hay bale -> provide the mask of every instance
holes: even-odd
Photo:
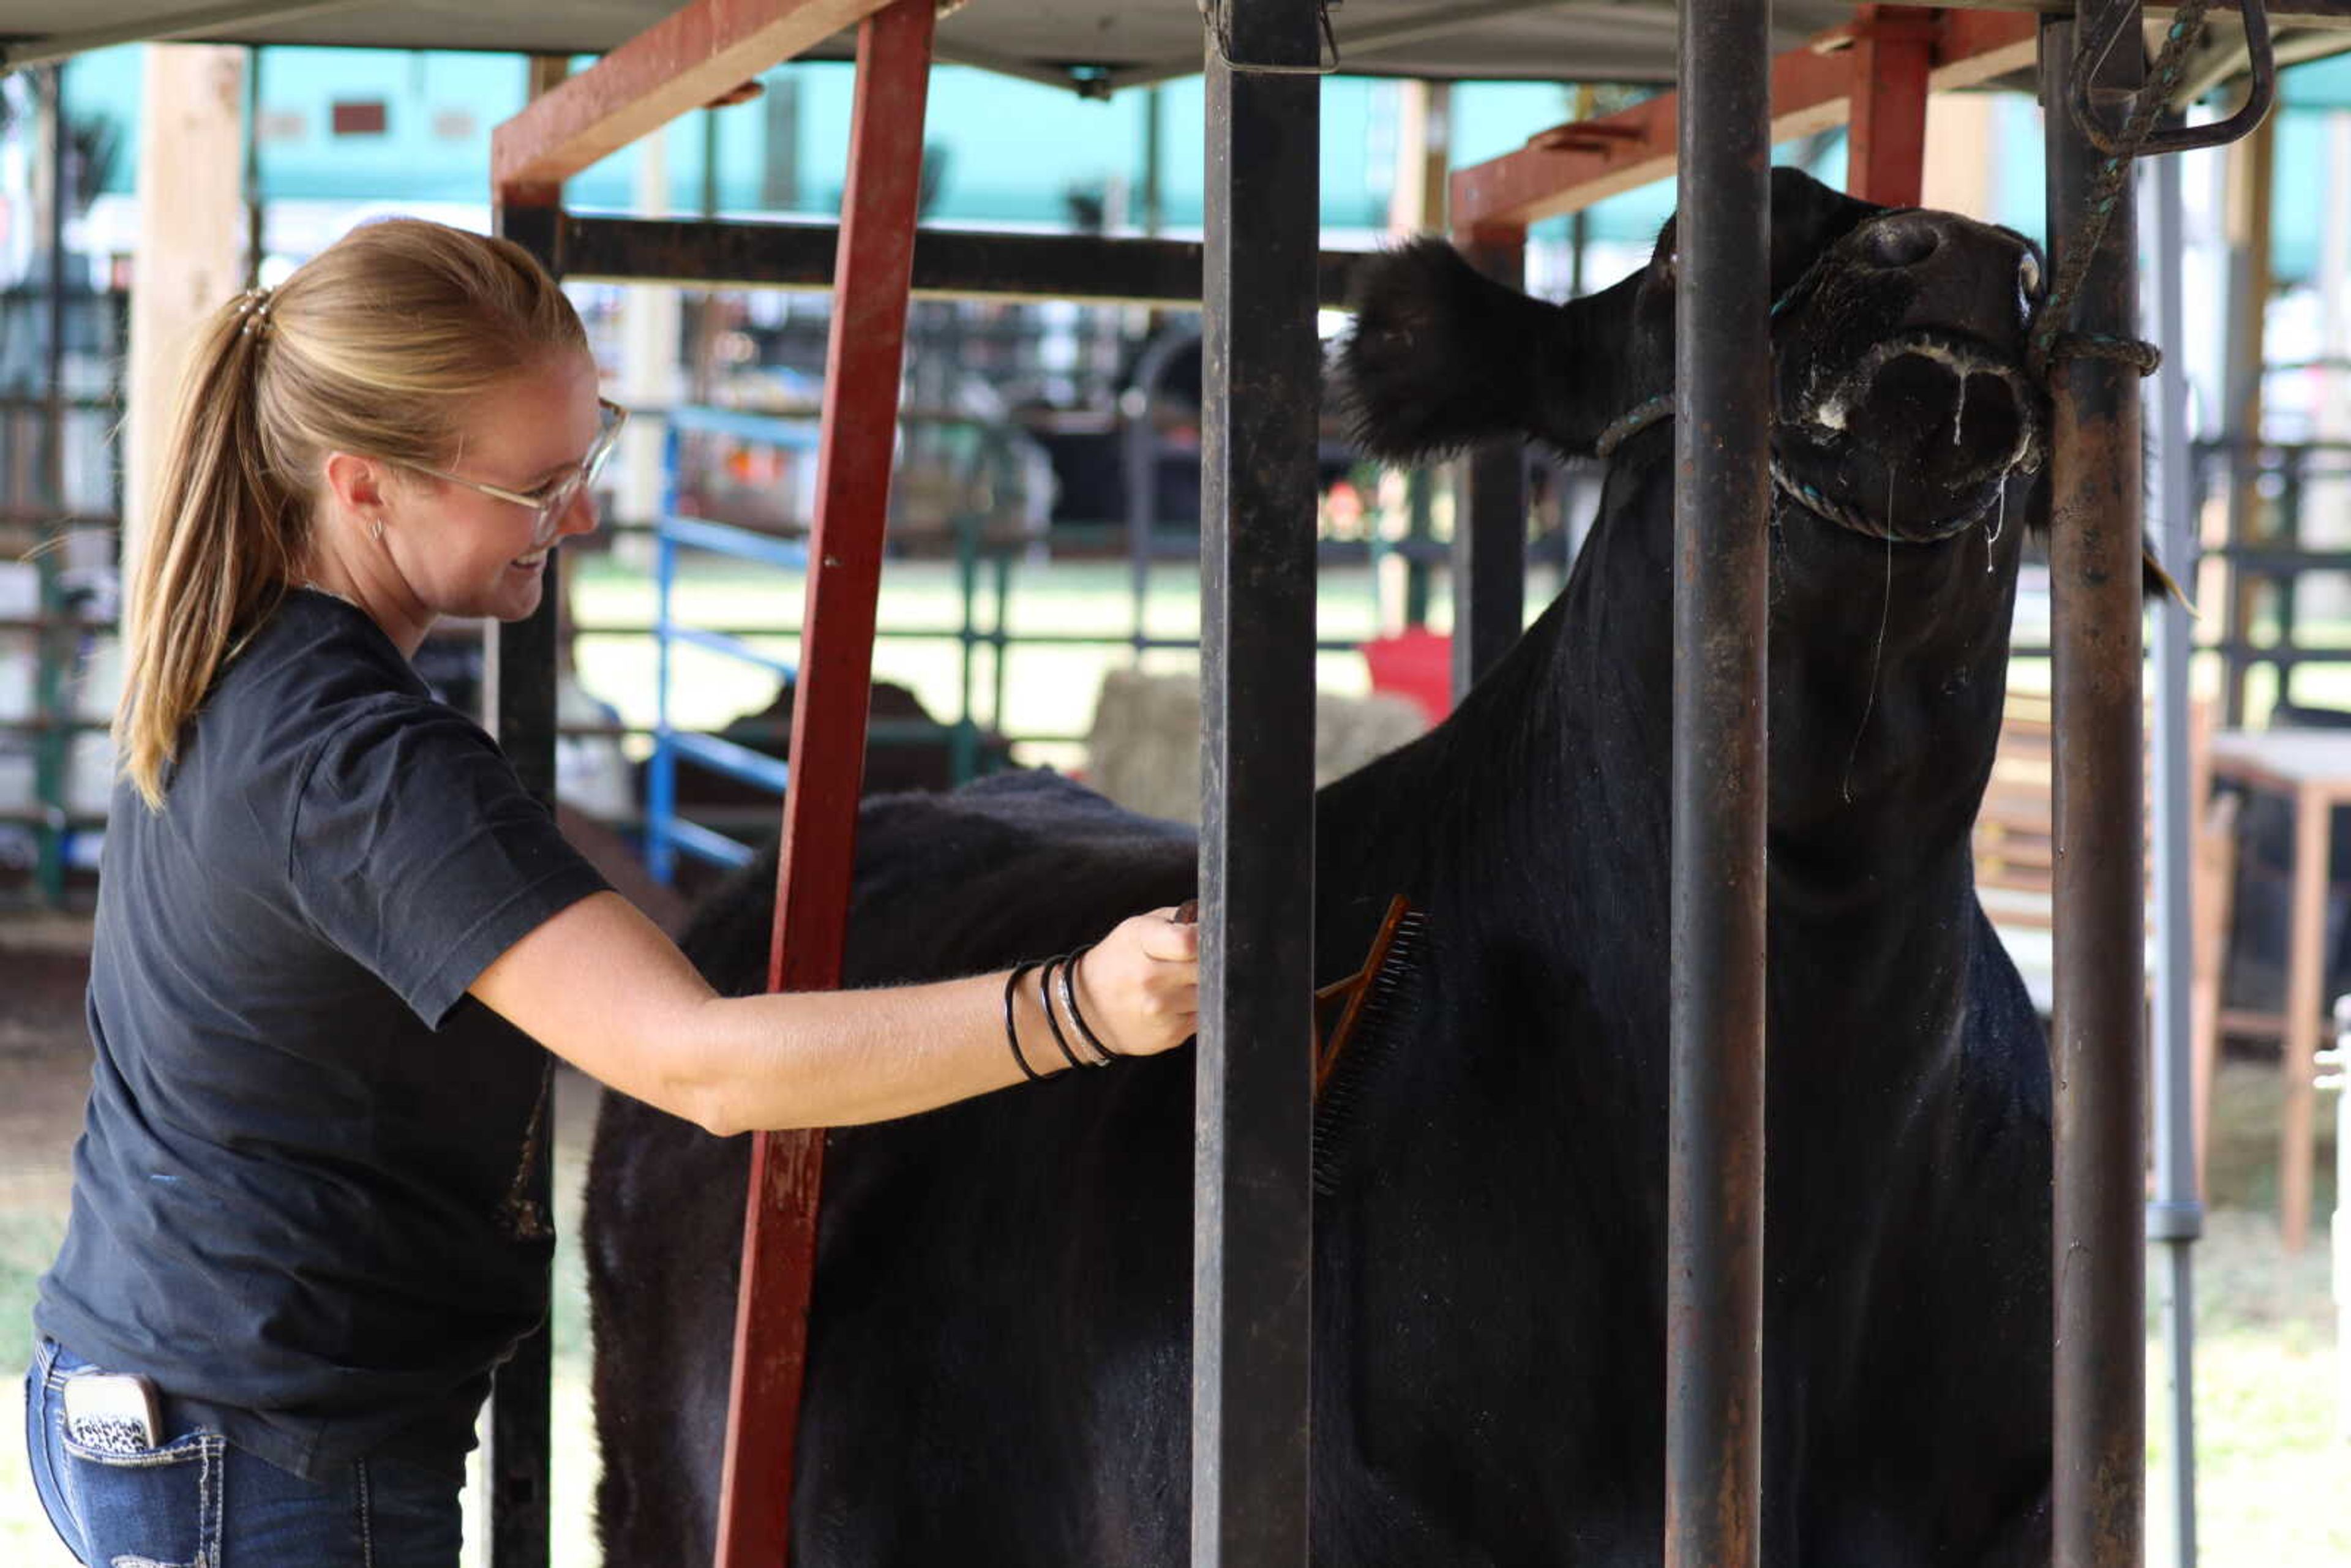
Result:
[[[1119,804],[1147,815],[1190,822],[1199,820],[1201,701],[1198,677],[1189,674],[1155,675],[1130,669],[1113,669],[1105,674],[1088,737],[1087,778],[1093,787]],[[1315,780],[1318,786],[1341,777],[1424,733],[1428,725],[1419,706],[1406,698],[1379,694],[1361,697],[1322,692],[1316,695]]]

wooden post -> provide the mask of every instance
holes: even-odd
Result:
[[[1851,194],[1896,208],[1920,204],[1929,76],[1936,26],[1933,13],[1915,7],[1865,5],[1855,20],[1847,188]]]
[[[130,320],[121,566],[128,578],[143,543],[157,469],[169,437],[174,399],[194,329],[204,317],[244,286],[246,276],[242,133],[247,52],[241,47],[158,44],[146,50],[136,197],[141,213]]]

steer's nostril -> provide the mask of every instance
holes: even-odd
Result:
[[[1868,258],[1882,267],[1894,268],[1914,267],[1934,254],[1940,245],[1940,235],[1933,216],[1923,212],[1892,214],[1876,221],[1867,229],[1864,243]]]

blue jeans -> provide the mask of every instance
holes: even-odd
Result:
[[[42,1340],[26,1377],[26,1437],[32,1478],[47,1516],[68,1547],[89,1568],[455,1568],[461,1551],[460,1480],[423,1468],[381,1458],[362,1459],[319,1483],[309,1482],[230,1445],[222,1435],[184,1418],[164,1398],[162,1442],[152,1451],[103,1455],[75,1443],[65,1434],[60,1390],[67,1376],[89,1365],[53,1342]]]

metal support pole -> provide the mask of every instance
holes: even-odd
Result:
[[[1322,38],[1313,0],[1223,0],[1208,16],[1202,578],[1203,675],[1202,1002],[1196,1069],[1191,1543],[1195,1568],[1302,1568],[1308,1559],[1313,879],[1312,768],[1317,419],[1321,360],[1314,325],[1320,81],[1291,68],[1314,66]]]
[[[2170,1381],[2169,1455],[2175,1562],[2179,1568],[2194,1568],[2197,1554],[2194,1443],[2192,1246],[2203,1228],[2194,1145],[2190,1007],[2194,921],[2189,874],[2206,803],[2191,795],[2189,762],[2190,628],[2186,606],[2168,601],[2158,606],[2154,624],[2158,687],[2153,739],[2159,768],[2154,782],[2157,882],[2155,907],[2160,964],[2153,1009],[2157,1068],[2155,1082],[2156,1186],[2147,1211],[2147,1236],[2163,1246],[2168,1265],[2163,1314]],[[2179,581],[2197,581],[2195,506],[2188,423],[2188,384],[2177,349],[2183,343],[2184,292],[2180,264],[2186,251],[2179,160],[2166,156],[2152,165],[2156,239],[2148,253],[2157,267],[2156,338],[2170,350],[2157,377],[2158,434],[2156,455],[2161,558]]]
[[[2136,1568],[2142,1561],[2144,1474],[2144,953],[2140,395],[2135,371],[2111,359],[2059,357],[2051,364],[2053,668],[2056,739],[2053,1031],[2055,1167],[2054,1568]],[[2064,102],[2079,35],[2074,19],[2043,21],[2041,70],[2047,129],[2048,222],[2054,267],[2062,273],[2082,239],[2103,158],[2079,133]],[[2103,244],[2080,288],[2073,331],[2127,339],[2137,331],[2136,222],[2129,200],[2116,201]],[[2093,79],[2093,103],[2102,107],[2141,84],[2145,63],[2133,15]]]
[[[852,121],[825,380],[816,507],[812,528],[768,979],[770,991],[829,990],[840,985],[865,746],[873,636],[897,414],[935,9],[931,0],[900,0],[859,24]],[[786,1561],[821,1175],[822,1133],[759,1133],[753,1140],[716,1556],[719,1568],[775,1568]]]
[[[494,1375],[488,1453],[491,1500],[489,1553],[492,1568],[546,1568],[550,1562],[551,1335],[544,1322],[523,1340]],[[486,723],[530,794],[552,810],[556,800],[558,632],[561,580],[559,551],[544,566],[540,601],[529,618],[496,625],[486,638],[483,707]],[[501,204],[494,211],[497,233],[528,249],[552,273],[559,274],[559,208]],[[531,1183],[533,1205],[541,1215],[551,1212],[553,1074],[549,1057],[538,1110]]]
[[[2336,1092],[2336,1192],[2331,1224],[2333,1260],[2331,1294],[2336,1308],[2337,1341],[2336,1435],[2351,1442],[2351,1356],[2343,1347],[2351,1346],[2351,996],[2337,998],[2335,1010],[2335,1036],[2332,1048],[2316,1053],[2315,1065],[2322,1071],[2314,1087]]]
[[[1457,699],[1496,664],[1517,641],[1524,626],[1524,585],[1529,489],[1526,450],[1521,441],[1513,440],[1482,444],[1468,457],[1465,504],[1457,514],[1452,538],[1452,574],[1455,611],[1452,648],[1453,686]],[[1464,247],[1470,260],[1488,275],[1515,288],[1524,286],[1524,230],[1496,230],[1472,235]]]
[[[42,504],[61,517],[69,511],[64,487],[66,424],[63,365],[66,322],[65,212],[72,193],[68,188],[69,123],[65,110],[63,66],[45,69],[36,86],[47,202],[39,214],[47,256],[42,356],[44,376],[37,489]],[[37,883],[44,900],[53,907],[63,906],[67,878],[68,776],[71,755],[74,682],[66,677],[77,652],[75,629],[62,623],[66,607],[57,590],[56,564],[43,558],[37,612],[47,621],[37,632],[35,715],[45,726],[35,740],[36,799],[44,819],[37,831]]]
[[[1754,1568],[1760,1554],[1763,1206],[1767,535],[1771,417],[1769,324],[1770,0],[1685,0],[1681,7],[1679,162],[1680,268],[1677,291],[1676,558],[1673,741],[1671,1078],[1667,1277],[1667,1568]]]

